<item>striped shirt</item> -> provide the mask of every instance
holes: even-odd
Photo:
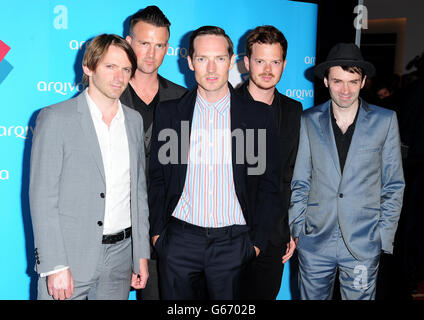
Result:
[[[189,153],[185,183],[181,197],[172,215],[176,218],[192,224],[204,227],[223,227],[237,224],[242,225],[246,224],[242,211],[235,192],[232,163],[231,130],[230,105],[230,92],[226,96],[214,103],[209,103],[197,93],[192,123],[190,139]]]

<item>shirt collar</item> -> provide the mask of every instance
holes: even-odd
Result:
[[[88,93],[88,87],[84,92],[87,102],[91,115],[97,119],[102,120],[103,116],[100,110],[96,104],[92,99]],[[121,119],[124,120],[124,115],[121,103],[118,99],[118,111],[113,120],[120,121]]]
[[[219,113],[223,114],[227,111],[230,106],[230,99],[231,95],[229,89],[227,93],[223,98],[222,98],[215,102],[211,103],[207,101],[200,95],[199,91],[197,92],[196,103],[197,104],[199,105],[202,110],[203,111],[211,107],[215,108]]]

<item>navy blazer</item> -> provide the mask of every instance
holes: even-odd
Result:
[[[262,103],[248,100],[236,94],[229,83],[231,98],[230,112],[231,116],[231,131],[237,130],[243,132],[245,138],[247,129],[255,129],[254,155],[258,157],[258,129],[266,129],[266,143],[265,160],[265,172],[260,175],[247,174],[258,164],[248,164],[245,152],[243,161],[236,160],[236,144],[233,136],[232,151],[233,173],[235,191],[247,224],[250,228],[250,237],[252,241],[260,250],[264,250],[280,206],[279,192],[280,174],[280,156],[278,148],[272,147],[278,145],[278,139],[277,132],[270,108]],[[168,101],[159,104],[156,110],[153,128],[149,174],[150,184],[148,193],[150,214],[151,236],[160,235],[164,229],[180,198],[184,187],[187,170],[187,163],[189,147],[189,141],[181,138],[190,136],[192,120],[197,94],[197,86],[180,99]],[[161,148],[166,144],[178,152],[178,162],[161,164],[158,156]],[[165,141],[159,141],[159,135],[165,129],[172,129],[176,134],[178,139],[172,143],[169,138]],[[256,197],[248,197],[253,187],[257,192]],[[243,140],[243,150],[246,151],[246,139]]]

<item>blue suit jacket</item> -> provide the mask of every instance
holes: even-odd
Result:
[[[298,248],[326,254],[326,243],[338,224],[344,240],[351,254],[359,260],[375,257],[382,251],[393,253],[393,242],[402,205],[403,191],[405,186],[403,174],[399,135],[396,114],[392,111],[361,101],[357,121],[343,172],[341,172],[335,140],[331,123],[330,101],[307,110],[302,115],[299,147],[292,182],[292,194],[289,215],[289,221],[293,237],[299,237]]]

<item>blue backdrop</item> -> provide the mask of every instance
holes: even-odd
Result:
[[[190,32],[203,25],[216,25],[224,28],[234,42],[238,64],[230,73],[230,81],[234,86],[247,78],[243,64],[244,48],[247,32],[258,25],[271,24],[283,31],[289,43],[287,57],[288,63],[278,87],[279,91],[300,101],[306,109],[313,105],[313,82],[309,70],[315,63],[317,5],[285,0],[269,0],[262,2],[255,0],[215,0],[207,4],[203,1],[187,0],[170,1],[164,0],[151,1],[131,0],[110,1],[96,0],[41,0],[37,1],[9,1],[0,8],[0,176],[0,299],[36,299],[36,275],[33,270],[34,260],[34,247],[28,197],[29,164],[32,134],[38,112],[41,108],[73,97],[82,90],[81,78],[82,74],[81,65],[85,42],[101,33],[114,33],[127,36],[129,17],[140,8],[154,4],[159,6],[172,23],[171,28],[170,46],[160,71],[161,75],[190,89],[194,83],[194,78],[187,66],[188,40]],[[287,263],[278,299],[291,299],[289,279],[289,267]]]

